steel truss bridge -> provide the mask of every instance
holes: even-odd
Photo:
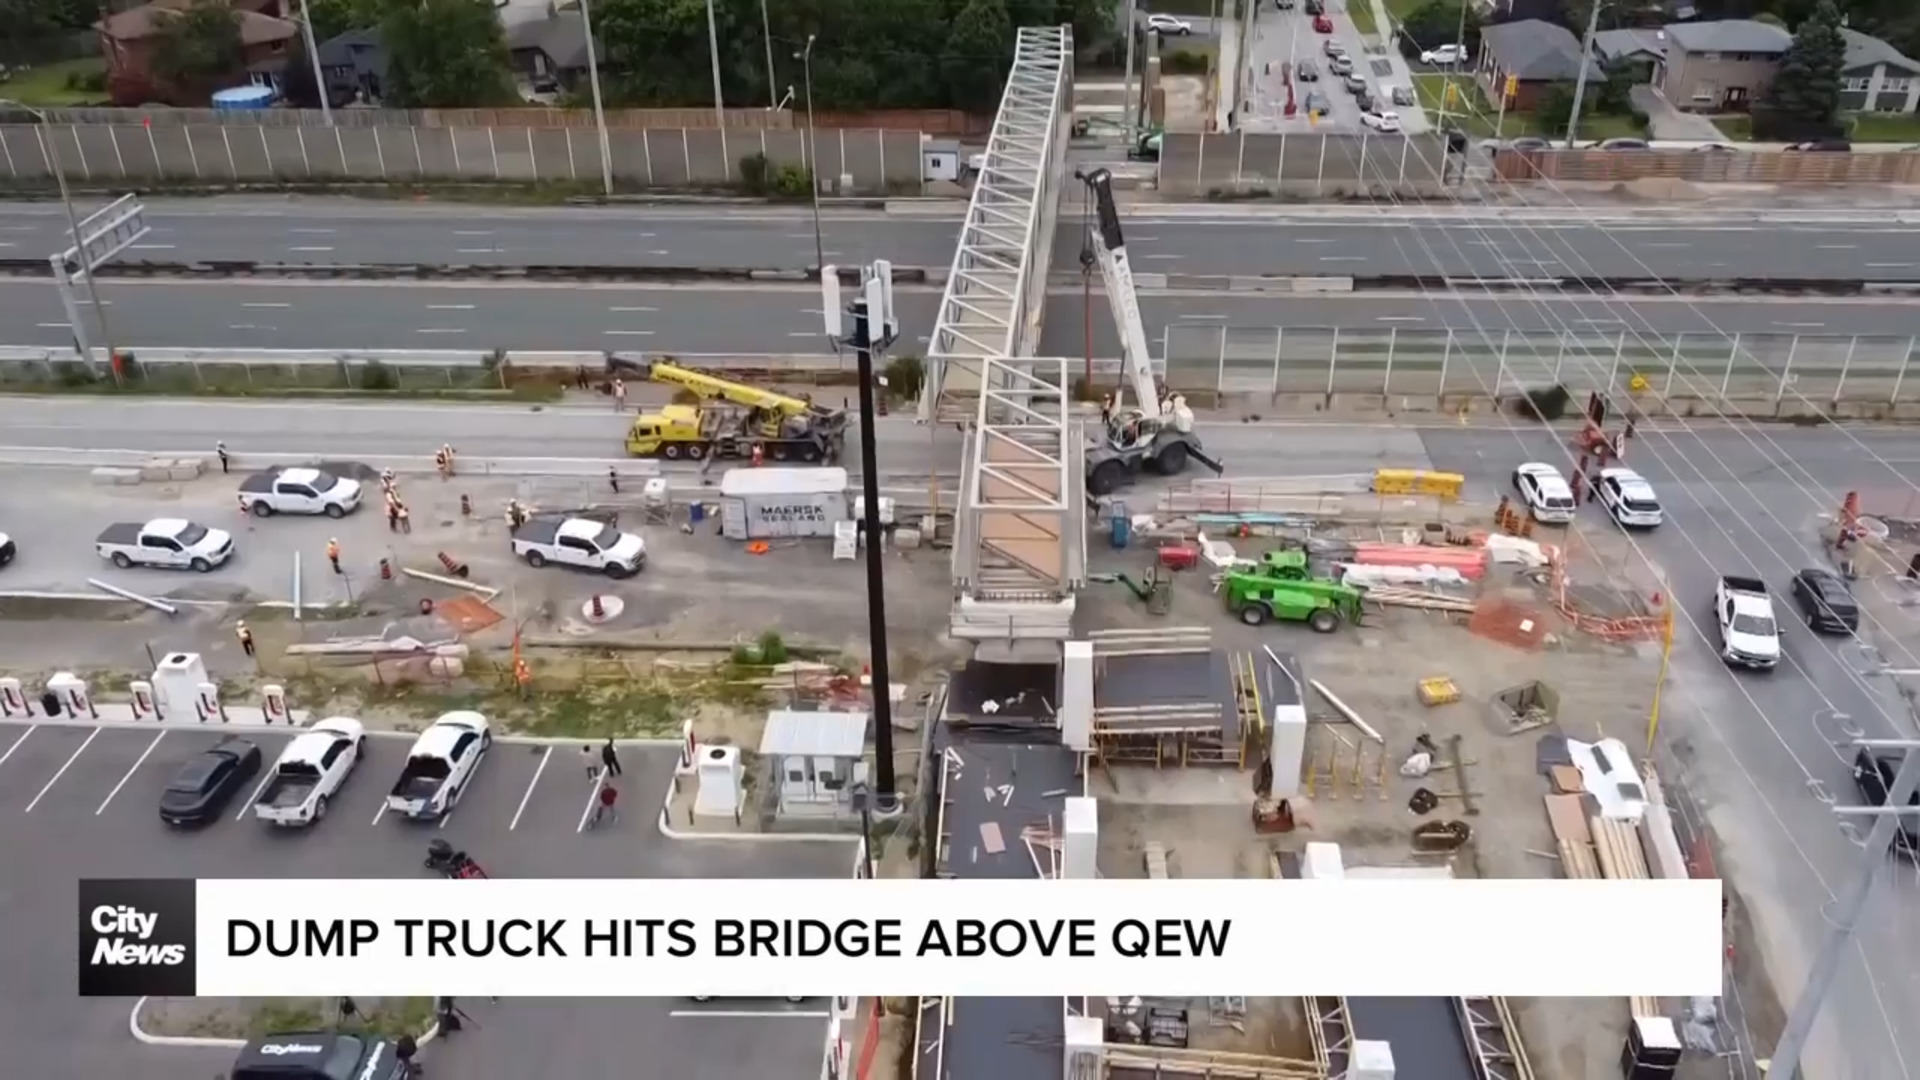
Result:
[[[1073,417],[1067,359],[1036,357],[1072,111],[1072,39],[1069,27],[1019,29],[1015,57],[967,212],[928,350],[921,420],[964,425],[966,436],[952,563],[955,601],[950,622],[954,637],[973,641],[982,660],[1053,661],[1069,635],[1077,593],[1085,583],[1084,437]]]

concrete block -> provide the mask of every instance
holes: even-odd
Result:
[[[142,471],[137,468],[115,467],[98,467],[90,471],[92,483],[102,486],[117,486],[139,484],[142,480]]]
[[[200,478],[205,472],[207,467],[207,460],[203,458],[182,457],[174,460],[170,473],[170,479],[177,480],[192,480]]]
[[[156,458],[147,460],[139,469],[140,479],[154,481],[162,481],[170,479],[174,464],[173,459]]]

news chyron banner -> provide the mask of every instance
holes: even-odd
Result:
[[[1457,880],[1418,878],[1321,880],[492,880],[113,880],[80,883],[79,985],[85,996],[435,996],[449,994],[531,997],[1100,996],[1146,989],[1170,996],[1713,996],[1721,988],[1721,899],[1718,881]],[[1569,965],[1554,943],[1597,933],[1608,943]]]

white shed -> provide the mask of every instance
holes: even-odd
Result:
[[[769,712],[759,749],[760,757],[772,765],[780,815],[835,817],[856,812],[851,808],[850,789],[853,784],[867,782],[866,746],[871,717],[868,712],[774,710]]]

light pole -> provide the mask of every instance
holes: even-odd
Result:
[[[769,87],[769,98],[772,103],[771,108],[777,112],[779,108],[770,25],[767,0],[761,0],[761,8],[763,28],[763,39]]]
[[[581,0],[580,4],[586,41],[590,84],[596,125],[604,193],[610,197],[613,193],[613,182],[611,166],[609,138],[605,120],[601,87],[597,69],[596,42],[593,34],[588,0]]]
[[[1582,42],[1583,50],[1581,54],[1582,60],[1575,86],[1566,134],[1565,149],[1574,149],[1577,128],[1588,85],[1588,72],[1593,67],[1592,52],[1603,0],[1594,0]]]
[[[85,279],[88,295],[100,327],[110,366],[118,380],[118,368],[112,365],[115,352],[104,308],[99,296],[92,262],[66,178],[56,139],[48,130],[52,126],[46,113],[40,110],[12,100],[0,99],[0,108],[15,108],[34,116],[42,127],[42,143],[55,179],[72,235],[76,256]],[[73,312],[74,322],[72,327],[78,348],[89,365],[94,361],[77,312]]]
[[[317,48],[317,44],[312,20],[311,3],[303,4],[302,15],[299,21],[303,31],[306,48],[313,75],[316,81],[316,90],[325,122],[329,127],[334,125],[329,94]]]
[[[817,268],[825,268],[819,197],[819,181],[812,92],[811,87],[811,52],[816,40],[816,35],[809,34],[803,50],[795,56],[802,61],[807,115],[807,171],[810,188]]]
[[[720,56],[718,47],[717,28],[714,0],[706,0],[706,17],[709,34],[710,55],[716,123],[716,129],[724,132],[725,122],[724,103],[721,77]]]

